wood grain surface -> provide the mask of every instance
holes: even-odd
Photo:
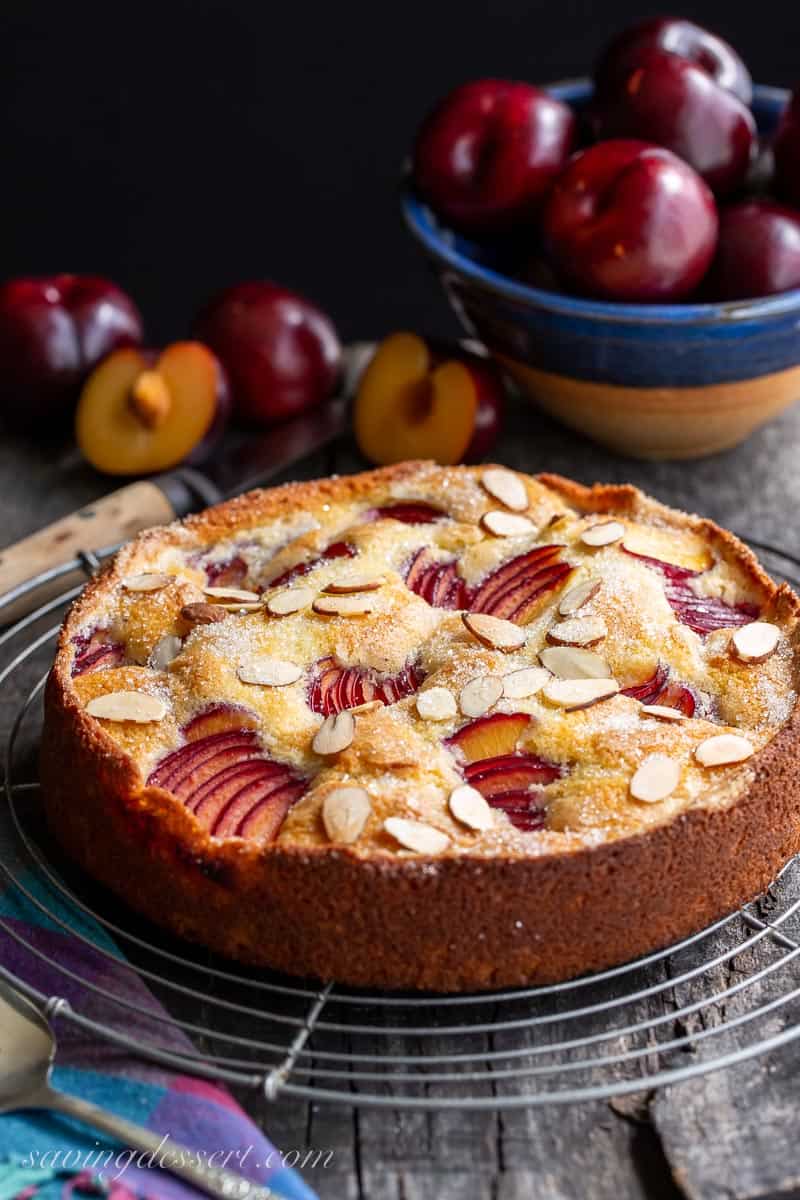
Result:
[[[799,1040],[767,1056],[651,1093],[638,1093],[607,1101],[494,1112],[367,1110],[299,1102],[283,1097],[273,1104],[251,1091],[240,1090],[237,1096],[280,1147],[333,1151],[328,1167],[305,1170],[305,1177],[323,1200],[674,1200],[789,1200],[800,1195],[800,1156],[797,1146],[800,1045]],[[619,458],[565,431],[529,407],[513,407],[496,458],[524,471],[554,470],[584,481],[633,482],[669,504],[703,513],[745,535],[800,553],[798,446],[800,442],[800,408],[788,412],[744,446],[721,456],[697,462],[645,464]],[[82,466],[72,451],[43,450],[6,439],[0,444],[0,470],[4,499],[3,541],[11,542],[108,491],[108,482]],[[707,1005],[686,1022],[674,1022],[673,1036],[700,1030],[767,1002],[787,987],[786,976],[775,973],[728,999],[723,1012]],[[716,988],[727,988],[775,958],[768,939],[715,968]],[[697,982],[667,989],[638,1004],[636,1018],[663,1017],[702,993]],[[292,473],[296,478],[363,468],[355,450],[346,447],[335,456],[320,454]],[[670,980],[690,967],[702,949],[685,951],[660,966]],[[13,684],[0,697],[0,720],[4,736],[20,698]],[[761,1032],[778,1032],[791,1014],[777,1009],[765,1019]],[[744,1035],[735,1029],[720,1035],[725,1049],[735,1049]],[[685,1065],[697,1051],[689,1044],[666,1065]],[[446,1040],[431,1039],[430,1053],[447,1050]],[[793,920],[785,931],[800,938],[800,923]],[[487,1048],[482,1038],[475,1038],[476,1052]],[[800,983],[800,972],[794,969],[792,987]],[[557,1022],[545,1036],[559,1036]],[[796,875],[779,886],[793,887]]]

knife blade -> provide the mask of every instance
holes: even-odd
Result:
[[[86,564],[96,552],[106,552],[146,528],[165,523],[267,483],[277,475],[336,440],[347,430],[350,400],[361,374],[374,351],[374,343],[358,342],[344,348],[341,383],[336,396],[325,404],[258,436],[239,431],[228,438],[221,449],[200,468],[178,468],[163,475],[132,483],[0,551],[0,626],[16,621],[53,597],[86,579]],[[73,564],[67,573],[57,570],[67,564]]]

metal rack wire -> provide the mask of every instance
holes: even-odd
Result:
[[[48,842],[43,826],[33,755],[40,731],[39,703],[61,611],[80,589],[75,588],[49,601],[0,635],[0,650],[9,657],[0,674],[0,686],[27,696],[14,715],[5,751],[5,803],[0,820],[0,879],[37,918],[68,937],[69,955],[48,954],[22,924],[0,917],[0,929],[15,945],[16,975],[0,965],[0,974],[48,1011],[90,1035],[174,1069],[263,1091],[269,1100],[282,1096],[359,1105],[428,1109],[497,1109],[604,1098],[673,1083],[773,1050],[800,1035],[800,860],[790,863],[765,897],[671,948],[599,974],[554,985],[459,996],[369,993],[248,970],[176,941],[139,919],[70,868]],[[774,574],[800,586],[800,558],[750,540]],[[100,565],[96,555],[84,555],[47,576],[49,582],[81,567],[88,576]],[[34,984],[43,967],[64,985],[48,996]],[[124,978],[138,988],[135,1000],[115,983]],[[14,591],[15,600],[42,583],[40,577]]]

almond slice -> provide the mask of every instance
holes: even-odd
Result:
[[[499,700],[503,693],[503,680],[497,676],[483,675],[474,678],[467,683],[461,691],[459,697],[459,706],[463,715],[470,717],[479,717],[485,714]]]
[[[557,645],[577,647],[587,647],[602,641],[607,635],[608,631],[604,621],[599,617],[577,617],[564,620],[547,631],[547,640]]]
[[[353,593],[366,592],[377,590],[385,583],[385,578],[378,576],[357,576],[353,575],[342,579],[329,582],[322,591],[325,593],[335,595],[345,595]]]
[[[533,696],[539,692],[550,677],[549,672],[542,667],[527,667],[511,672],[503,677],[503,695],[509,699],[522,699]]]
[[[437,721],[445,720],[453,717],[458,713],[455,698],[448,688],[440,686],[433,686],[419,693],[416,699],[416,707],[418,715],[426,720]]]
[[[304,670],[292,661],[269,657],[265,657],[240,663],[237,672],[239,680],[246,684],[274,687],[281,687],[291,685],[302,677]]]
[[[732,644],[737,656],[742,662],[755,664],[763,662],[771,656],[777,648],[781,637],[781,632],[779,628],[771,623],[759,621],[742,626],[736,630],[731,639]]]
[[[390,817],[383,822],[383,829],[403,847],[421,854],[441,854],[450,844],[450,837],[443,832],[425,823],[406,818]]]
[[[162,720],[167,712],[167,706],[161,698],[145,693],[127,690],[105,694],[91,699],[86,706],[86,711],[91,717],[118,722],[148,723]]]
[[[602,547],[613,543],[623,538],[625,534],[625,528],[620,522],[610,521],[593,525],[584,530],[581,536],[581,540],[584,545],[591,547]]]
[[[481,476],[481,484],[488,494],[501,503],[508,509],[517,512],[524,512],[529,506],[527,490],[521,478],[509,470],[502,468],[487,468]]]
[[[592,678],[579,678],[577,679],[551,679],[544,687],[543,694],[547,700],[569,711],[585,708],[614,695],[620,690],[616,680]]]
[[[181,610],[181,617],[192,625],[206,625],[216,623],[226,619],[226,610],[221,606],[201,602],[185,605]]]
[[[480,523],[483,528],[494,536],[503,537],[521,536],[535,532],[535,525],[526,516],[503,510],[490,510],[481,517]]]
[[[267,612],[275,616],[284,616],[294,614],[309,606],[314,601],[314,591],[308,587],[301,586],[294,588],[289,588],[276,592],[267,599],[265,606]]]
[[[226,587],[205,586],[204,591],[205,595],[216,601],[231,603],[241,602],[244,603],[260,603],[260,598],[259,594],[251,590]]]
[[[322,594],[313,601],[312,610],[319,615],[323,615],[351,617],[368,615],[374,610],[374,601],[368,594],[360,593],[349,595],[328,595]]]
[[[610,666],[603,657],[592,651],[576,647],[565,647],[558,646],[541,649],[538,657],[543,667],[561,679],[574,679],[591,678],[596,679],[611,678],[612,674]]]
[[[571,616],[596,596],[602,586],[602,580],[598,577],[590,577],[571,588],[562,596],[558,606],[558,611],[561,616]]]
[[[163,636],[156,644],[151,653],[149,662],[153,669],[160,670],[166,669],[182,650],[182,641],[178,636],[168,634]]]
[[[701,765],[709,767],[733,764],[746,760],[754,753],[754,748],[751,742],[743,736],[732,734],[719,734],[706,739],[695,748],[695,758]]]
[[[671,795],[680,781],[681,767],[677,761],[662,753],[653,753],[645,758],[635,772],[630,781],[630,793],[635,799],[647,803],[657,803]]]
[[[666,706],[656,704],[648,705],[643,704],[640,709],[641,713],[664,720],[674,722],[684,721],[686,715],[679,710]]]
[[[355,719],[347,709],[335,714],[332,714],[325,718],[314,737],[312,741],[312,748],[316,754],[325,756],[335,754],[345,749],[352,743],[355,732]]]
[[[475,788],[466,783],[455,788],[450,794],[448,803],[450,811],[454,818],[471,829],[477,831],[485,831],[493,826],[493,816],[491,808],[481,793]]]
[[[511,652],[520,648],[525,644],[526,635],[523,629],[509,621],[484,614],[462,613],[462,621],[471,634],[484,646],[504,652]]]
[[[154,573],[148,572],[127,576],[122,581],[122,587],[128,591],[142,593],[155,591],[163,588],[173,581],[174,575],[163,573]]]
[[[366,701],[361,704],[349,708],[348,711],[353,715],[370,713],[384,707],[384,703],[379,700]]]
[[[353,844],[361,834],[372,811],[372,807],[369,795],[363,788],[355,786],[339,787],[328,793],[323,802],[322,811],[322,819],[327,836],[331,841],[346,844]]]

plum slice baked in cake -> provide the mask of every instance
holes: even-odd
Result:
[[[760,893],[800,845],[797,683],[799,602],[787,585],[775,585],[740,541],[711,523],[664,507],[630,487],[584,487],[553,475],[530,477],[500,467],[452,468],[410,463],[378,471],[254,492],[177,524],[138,536],[86,589],[67,616],[47,690],[42,766],[48,822],[62,846],[84,869],[153,921],[240,962],[362,985],[455,990],[558,980],[630,959],[687,935]]]

